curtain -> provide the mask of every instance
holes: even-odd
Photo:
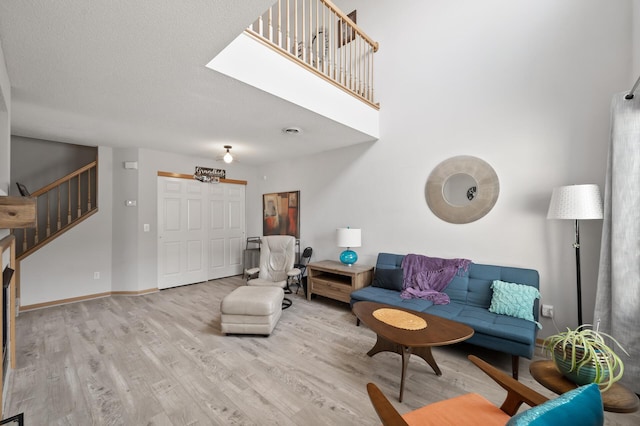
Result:
[[[625,369],[621,383],[636,393],[640,393],[640,305],[640,95],[628,101],[623,93],[614,96],[611,106],[611,134],[604,197],[604,213],[599,270],[594,317],[594,322],[599,324],[599,329],[613,336],[629,352],[630,358],[616,349],[624,363]]]

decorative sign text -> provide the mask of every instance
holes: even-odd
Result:
[[[198,180],[202,182],[214,183],[218,183],[221,179],[225,179],[226,175],[226,171],[223,169],[215,169],[196,166],[195,168],[194,179]]]

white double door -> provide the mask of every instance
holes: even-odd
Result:
[[[243,271],[242,256],[245,237],[245,186],[240,184],[221,183],[217,184],[203,183],[195,180],[169,177],[158,177],[158,285],[160,289],[206,281],[212,279],[241,274]]]

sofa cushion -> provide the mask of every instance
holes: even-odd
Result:
[[[377,268],[375,271],[374,278],[372,284],[373,287],[385,288],[390,290],[403,291],[403,269],[389,269]]]
[[[521,319],[493,313],[483,308],[453,302],[448,305],[434,305],[423,311],[425,312],[456,321],[470,326],[474,329],[476,333],[490,335],[511,341],[527,344],[533,344],[535,340],[536,330],[535,324],[529,321]]]
[[[532,286],[520,284],[504,282],[496,279],[492,284],[493,294],[489,311],[498,314],[502,314],[535,322],[533,311],[535,300],[539,298],[540,294],[538,290]]]
[[[393,254],[387,253],[379,253],[377,259],[376,264],[376,268],[393,269],[397,268],[401,268],[403,259],[404,259],[404,255]]]
[[[398,291],[385,289],[378,287],[367,286],[351,293],[351,305],[359,301],[368,301],[381,303],[421,312],[433,305],[433,302],[421,299],[401,299]]]

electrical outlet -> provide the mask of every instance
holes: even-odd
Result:
[[[543,304],[542,306],[542,310],[541,314],[543,317],[552,318],[553,318],[554,314],[554,309],[553,305]]]
[[[95,280],[100,279],[100,272],[94,272],[94,278]]]

